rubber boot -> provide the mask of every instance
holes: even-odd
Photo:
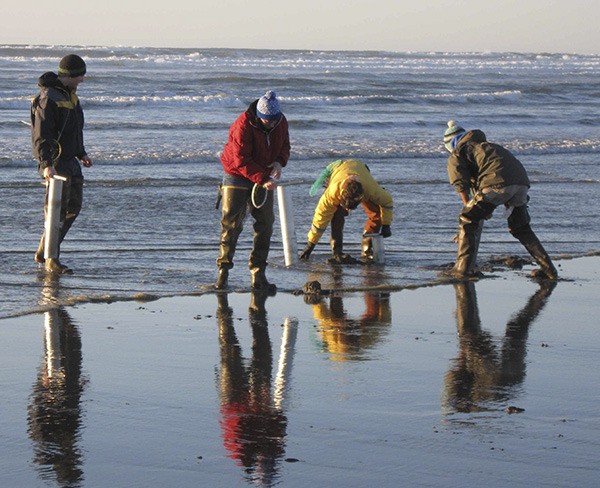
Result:
[[[218,271],[218,276],[216,281],[214,285],[215,289],[222,290],[227,289],[228,287],[228,283],[229,269],[224,267],[220,267]]]
[[[343,255],[343,239],[340,237],[334,239],[333,236],[330,243],[331,244],[332,256],[332,257],[339,256]]]
[[[63,265],[58,259],[50,258],[45,261],[45,270],[50,273],[59,274],[71,274],[74,272],[65,265]]]
[[[275,284],[269,283],[266,277],[264,268],[253,268],[250,270],[251,276],[251,286],[253,290],[258,290],[266,292],[271,295],[276,293],[277,288]]]
[[[476,225],[470,224],[461,228],[459,235],[457,258],[454,266],[449,274],[457,278],[466,278],[479,276],[475,271],[476,266],[479,243],[481,235],[481,227],[478,222]]]
[[[45,231],[42,235],[38,248],[34,255],[34,260],[36,263],[43,264],[45,263],[44,253],[45,241]]]
[[[530,228],[530,232],[520,234],[516,236],[539,266],[541,269],[532,271],[532,276],[537,278],[555,280],[558,278],[558,273],[549,256],[541,243],[533,231]]]
[[[361,256],[365,263],[372,263],[374,258],[373,253],[373,243],[371,237],[362,237],[361,244],[362,251],[361,252]]]
[[[343,235],[345,222],[345,218],[348,214],[347,210],[343,209],[342,207],[338,207],[334,214],[330,223],[331,233],[331,241],[332,257],[327,261],[331,264],[355,264],[357,261],[348,254],[343,253],[344,242]]]

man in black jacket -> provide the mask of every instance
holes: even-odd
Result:
[[[34,156],[38,162],[38,171],[41,177],[48,181],[57,174],[66,178],[63,186],[60,221],[59,246],[81,210],[83,189],[83,177],[81,166],[90,167],[92,163],[85,150],[83,138],[84,115],[75,90],[83,80],[86,72],[86,65],[83,59],[77,55],[71,54],[62,58],[59,64],[58,74],[46,72],[37,80],[41,93],[32,101],[31,111],[32,143]],[[46,263],[44,257],[45,234],[43,234],[34,257],[35,261],[44,265],[48,271],[59,273],[72,273],[69,268],[60,263],[58,257]],[[47,210],[48,194],[46,194],[45,214]]]
[[[527,209],[528,193],[530,183],[525,169],[518,159],[502,146],[487,141],[484,133],[479,130],[466,131],[453,121],[449,121],[444,137],[445,147],[451,154],[448,160],[448,174],[450,182],[459,194],[464,205],[459,217],[458,251],[456,262],[450,273],[453,277],[466,278],[476,275],[475,268],[478,249],[484,220],[489,219],[497,206],[503,205],[507,208],[509,232],[522,243],[529,253],[540,266],[539,270],[534,271],[534,276],[543,279],[557,280],[557,271],[547,253],[530,226],[530,217]]]

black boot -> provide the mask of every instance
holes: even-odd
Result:
[[[277,289],[276,285],[269,283],[266,277],[264,268],[253,268],[249,271],[251,272],[251,285],[253,290],[257,290],[264,291],[271,295],[275,294]]]
[[[532,275],[537,278],[555,280],[558,278],[558,273],[549,256],[530,226],[530,217],[526,205],[515,207],[508,219],[509,231],[527,250],[540,267],[540,269],[533,272]]]
[[[218,269],[218,276],[216,281],[214,285],[215,289],[222,290],[227,289],[228,287],[228,281],[229,269],[222,267]]]
[[[522,243],[529,253],[540,267],[540,269],[532,271],[532,276],[536,278],[554,280],[558,279],[558,273],[549,256],[541,243],[532,230],[530,234],[521,235],[518,237],[520,242]]]
[[[481,235],[481,227],[479,223],[464,226],[460,229],[459,234],[457,257],[455,264],[448,274],[458,279],[479,277],[481,274],[476,272],[476,266],[478,249]]]
[[[42,235],[38,248],[34,255],[34,261],[39,264],[44,264],[45,260],[44,256],[45,238],[45,231]]]

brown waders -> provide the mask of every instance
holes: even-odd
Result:
[[[491,203],[480,200],[473,204],[469,203],[461,212],[459,216],[459,237],[456,263],[449,274],[460,278],[474,276],[478,250],[484,220],[490,218],[496,207]],[[527,204],[514,208],[508,219],[509,232],[522,244],[541,268],[536,274],[538,278],[557,279],[558,274],[550,258],[530,226],[530,217],[527,210]]]
[[[508,219],[509,232],[522,244],[540,267],[540,270],[534,271],[534,276],[554,280],[558,279],[558,273],[545,249],[529,225],[530,221],[530,217],[526,205],[515,207]]]
[[[268,191],[265,203],[259,208],[254,207],[251,201],[251,189],[242,187],[222,186],[222,209],[220,249],[217,261],[218,277],[214,288],[225,290],[228,286],[228,279],[229,271],[234,265],[233,260],[238,240],[243,227],[248,208],[254,220],[254,233],[253,246],[249,259],[252,288],[273,292],[277,288],[268,282],[265,273],[273,228],[274,219],[273,204],[273,191]],[[258,200],[262,200],[262,196],[257,196]]]
[[[345,219],[349,214],[349,211],[343,207],[339,206],[336,211],[331,221],[331,239],[332,261],[342,263],[354,263],[357,262],[348,255],[343,253],[343,234]],[[379,206],[367,200],[363,200],[361,204],[367,216],[367,221],[364,227],[363,234],[379,233],[381,228],[381,214]],[[373,258],[372,241],[370,237],[363,237],[361,242],[362,252],[362,258],[369,263]]]
[[[63,274],[72,272],[69,268],[60,263],[59,257],[60,253],[60,245],[81,211],[83,192],[83,177],[69,176],[63,184],[61,199],[60,222],[60,230],[58,242],[58,253],[57,257],[47,264],[46,269],[49,271]],[[45,263],[44,255],[45,237],[45,230],[41,237],[38,248],[34,256],[34,260],[41,264]],[[44,215],[47,216],[48,192],[46,191],[44,210]]]

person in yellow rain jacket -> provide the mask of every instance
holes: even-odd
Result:
[[[393,200],[391,195],[377,183],[364,163],[351,159],[335,161],[327,166],[314,183],[310,191],[311,196],[315,195],[321,186],[325,186],[325,190],[318,203],[314,215],[306,246],[300,256],[300,260],[307,260],[331,221],[331,234],[332,262],[342,264],[353,263],[357,261],[343,252],[343,233],[345,218],[349,215],[349,211],[355,209],[360,203],[368,217],[364,228],[362,244],[363,252],[363,258],[367,261],[372,260],[373,256],[371,239],[365,235],[376,233],[386,238],[391,236],[391,225],[393,214]]]

